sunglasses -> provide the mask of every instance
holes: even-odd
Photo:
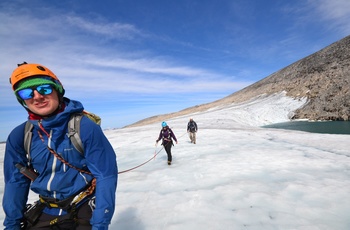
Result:
[[[23,100],[27,100],[33,98],[34,94],[34,90],[36,90],[39,94],[44,95],[48,95],[52,93],[53,92],[53,88],[52,85],[46,84],[44,85],[42,85],[30,88],[26,88],[18,91],[17,93],[19,97]]]

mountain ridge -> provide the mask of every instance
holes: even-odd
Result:
[[[285,91],[287,96],[295,98],[300,98],[307,97],[308,101],[304,106],[296,110],[292,119],[325,120],[339,120],[346,121],[350,120],[350,35],[338,41],[333,43],[328,46],[277,71],[259,81],[248,86],[224,98],[208,103],[191,107],[177,112],[159,115],[147,118],[125,127],[130,127],[149,124],[193,113],[205,111],[214,107],[223,106],[234,103],[240,103],[261,95],[269,95]]]

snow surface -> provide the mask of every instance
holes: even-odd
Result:
[[[166,163],[166,155],[161,146],[154,147],[160,130],[160,123],[140,127],[110,130],[104,131],[118,155],[119,176],[116,210],[109,229],[136,230],[195,230],[199,229],[218,230],[236,229],[261,230],[346,230],[350,229],[350,164],[349,135],[320,134],[289,130],[259,128],[259,126],[279,122],[285,122],[295,109],[306,103],[305,99],[295,100],[282,94],[278,94],[268,97],[259,97],[247,102],[168,120],[169,125],[177,136],[179,143],[172,148],[173,163],[170,167]],[[199,127],[196,145],[190,143],[185,129],[190,116],[196,121]],[[5,144],[0,144],[0,162],[2,167]],[[128,170],[149,160],[153,160],[133,170]],[[0,184],[0,193],[3,194],[4,184]],[[31,194],[30,200],[35,200],[37,195]],[[5,215],[2,211],[0,218],[2,223]]]

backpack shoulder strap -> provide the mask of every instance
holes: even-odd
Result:
[[[84,151],[82,142],[80,136],[80,123],[83,116],[83,114],[81,113],[75,113],[77,114],[72,114],[68,123],[68,132],[67,134],[75,148],[78,150],[81,155],[83,155]]]
[[[78,113],[76,114],[72,114],[68,123],[68,132],[67,134],[75,148],[79,151],[79,153],[83,155],[84,151],[82,142],[80,136],[80,122],[82,118],[83,114],[82,113]],[[27,121],[25,125],[24,132],[24,147],[27,157],[29,163],[31,161],[30,152],[31,145],[32,139],[32,132],[34,125],[29,121]]]
[[[168,129],[168,138],[167,136],[168,139],[172,137],[171,136],[172,131],[169,127]]]
[[[28,161],[29,163],[31,159],[30,155],[30,151],[32,136],[32,132],[34,125],[29,121],[27,121],[25,125],[24,134],[24,148],[26,152]]]

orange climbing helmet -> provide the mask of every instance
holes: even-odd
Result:
[[[44,66],[39,64],[29,64],[25,62],[21,64],[18,64],[18,66],[13,72],[9,80],[12,86],[12,89],[15,90],[17,85],[16,84],[22,80],[32,77],[37,76],[49,77],[53,79],[51,80],[58,84],[63,88],[61,83],[57,77],[51,70]]]

